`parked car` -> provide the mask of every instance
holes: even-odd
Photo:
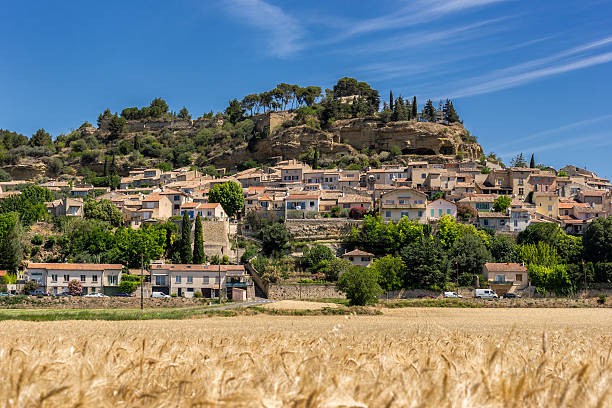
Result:
[[[507,293],[503,295],[503,298],[509,299],[512,298],[518,298],[522,297],[518,294],[514,293]]]
[[[95,298],[104,298],[108,297],[108,296],[101,293],[89,293],[91,294],[84,295],[84,297]]]
[[[464,297],[456,292],[444,292],[444,297],[447,298],[462,298]]]
[[[65,291],[61,292],[60,292],[54,295],[54,296],[59,297],[68,297],[72,296],[69,292]]]
[[[171,298],[171,296],[163,293],[164,292],[152,292],[152,298]]]
[[[119,297],[132,297],[136,295],[127,293],[122,292],[120,292],[115,294],[112,296]]]
[[[47,293],[41,289],[39,289],[32,291],[28,292],[28,295],[33,296],[48,296],[48,293]]]
[[[488,299],[499,298],[499,297],[495,292],[494,290],[490,289],[475,289],[474,292],[474,298]]]
[[[6,292],[0,292],[0,297],[7,297],[12,295]]]

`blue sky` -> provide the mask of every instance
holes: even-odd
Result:
[[[0,12],[0,127],[30,135],[41,126],[55,135],[77,128],[85,119],[93,123],[106,107],[118,112],[125,107],[146,105],[155,97],[163,97],[176,112],[184,105],[195,115],[224,109],[229,99],[270,89],[280,82],[330,87],[343,75],[367,81],[385,98],[391,88],[395,95],[416,96],[421,101],[451,97],[467,128],[476,135],[486,151],[498,153],[508,162],[516,153],[536,154],[536,161],[559,167],[569,163],[585,166],[607,177],[612,176],[612,113],[610,106],[612,63],[612,2],[600,0],[565,1],[477,0],[383,0],[373,1],[185,0],[167,1],[143,0],[92,2],[65,0],[61,2],[33,1],[5,2]]]

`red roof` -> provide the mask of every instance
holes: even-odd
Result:
[[[36,269],[59,270],[85,270],[100,271],[112,269],[122,269],[124,265],[118,264],[97,264],[75,263],[28,263],[28,269]]]
[[[523,272],[527,272],[527,268],[521,264],[515,263],[485,263],[484,268],[489,272],[514,272],[518,271]]]

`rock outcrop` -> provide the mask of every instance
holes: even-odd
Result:
[[[338,120],[330,130],[338,136],[340,142],[351,146],[358,150],[367,149],[378,151],[384,150],[388,151],[394,146],[400,149],[403,155],[433,155],[454,156],[461,153],[467,159],[478,159],[483,151],[481,147],[461,124],[454,124],[450,125],[434,123],[409,121],[392,122],[386,123],[380,120],[363,119]]]

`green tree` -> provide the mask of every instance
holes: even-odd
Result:
[[[404,248],[401,252],[401,258],[407,266],[406,274],[404,276],[404,287],[423,288],[429,288],[439,290],[443,287],[447,280],[449,275],[449,264],[447,256],[440,243],[436,240],[429,237],[424,237]]]
[[[512,263],[517,262],[517,252],[518,248],[515,241],[513,237],[507,235],[497,234],[492,238],[491,247],[491,253],[492,257],[495,262],[506,263]]]
[[[436,110],[434,106],[432,100],[428,99],[423,109],[422,114],[423,118],[427,121],[431,122],[435,122],[436,116]]]
[[[472,284],[474,277],[480,275],[485,262],[490,261],[492,257],[487,247],[481,238],[472,234],[464,234],[455,241],[450,252],[451,256],[450,263],[450,267],[455,269],[456,278],[458,284],[464,286]]]
[[[378,282],[378,276],[376,271],[372,269],[360,266],[353,266],[339,278],[337,286],[340,291],[344,292],[351,306],[363,306],[376,303],[380,294],[382,294],[382,290]]]
[[[583,238],[584,253],[586,260],[594,262],[612,262],[612,216],[604,218],[598,218],[592,221],[584,233]]]
[[[189,264],[192,260],[191,235],[191,222],[188,213],[185,211],[183,215],[181,226],[181,231],[180,252],[180,262],[184,264]]]
[[[574,286],[565,265],[554,265],[548,266],[533,264],[528,267],[529,276],[532,283],[536,288],[554,292],[558,295],[570,295],[574,290]]]
[[[156,118],[160,117],[166,113],[170,110],[168,105],[164,99],[158,97],[152,100],[152,101],[147,112],[144,108],[143,110],[149,114],[145,116],[155,117]]]
[[[47,219],[48,215],[45,203],[53,200],[53,194],[46,188],[30,184],[22,190],[20,195],[14,195],[6,198],[0,201],[0,213],[16,212],[19,213],[19,217],[22,225],[27,226],[39,221]]]
[[[517,244],[521,245],[524,244],[536,244],[539,242],[545,242],[554,246],[559,238],[564,233],[556,223],[532,223],[517,235]]]
[[[511,198],[507,196],[503,195],[501,195],[494,200],[493,207],[494,211],[499,212],[505,213],[508,208],[510,207],[511,203]]]
[[[262,241],[262,249],[265,255],[277,254],[281,254],[290,247],[289,242],[290,244],[291,235],[283,223],[273,223],[262,228],[260,233]]]
[[[244,197],[241,185],[233,181],[227,181],[227,182],[215,185],[210,189],[208,197],[210,203],[220,203],[222,206],[226,214],[231,217],[236,215],[244,208]]]
[[[206,259],[204,251],[204,247],[202,221],[200,215],[197,215],[195,222],[194,237],[193,260],[191,261],[195,264],[200,264],[205,263]]]
[[[531,168],[536,168],[535,160],[534,155],[533,153],[532,153],[529,166]]]
[[[556,249],[551,245],[545,242],[539,242],[536,244],[525,244],[520,246],[519,251],[519,258],[527,265],[553,266],[559,264],[560,262]]]
[[[43,129],[38,129],[33,135],[30,141],[30,145],[34,147],[52,147],[53,145],[52,136],[47,132]]]
[[[104,199],[98,201],[90,198],[85,201],[84,208],[84,215],[86,219],[97,219],[108,223],[115,227],[120,227],[123,223],[123,214],[110,200]]]
[[[235,124],[243,120],[245,111],[240,103],[236,98],[230,101],[228,106],[225,111],[225,115],[229,118],[230,123]]]
[[[316,244],[315,245],[305,248],[303,253],[302,262],[307,269],[312,272],[317,272],[324,266],[323,262],[329,261],[335,258],[335,256],[331,249],[327,245]]]
[[[460,122],[460,120],[451,100],[447,98],[443,108],[444,120],[448,122],[449,123],[455,123]]]
[[[126,123],[126,119],[115,114],[111,118],[108,124],[108,129],[110,133],[109,137],[111,140],[115,140],[119,138],[125,129]]]
[[[413,98],[411,106],[411,118],[415,120],[419,119],[418,118],[418,109],[417,100],[416,96],[413,96]]]
[[[177,116],[178,116],[178,118],[187,120],[191,120],[191,116],[187,108],[185,107],[183,107],[179,112]]]
[[[326,280],[331,282],[335,281],[353,266],[350,261],[346,260],[342,258],[334,258],[330,260],[325,260],[321,262],[320,268],[318,272],[324,273]]]
[[[518,153],[511,161],[511,166],[514,167],[527,167],[527,164],[524,158],[524,157],[523,153]]]
[[[391,291],[401,289],[403,285],[403,280],[402,278],[406,269],[406,266],[401,258],[390,255],[385,256],[374,260],[370,266],[378,275],[378,282],[381,288],[385,291]]]
[[[7,270],[11,273],[16,272],[23,259],[23,247],[21,240],[23,233],[19,220],[19,214],[15,212],[8,212],[10,213],[0,214],[0,268]]]

